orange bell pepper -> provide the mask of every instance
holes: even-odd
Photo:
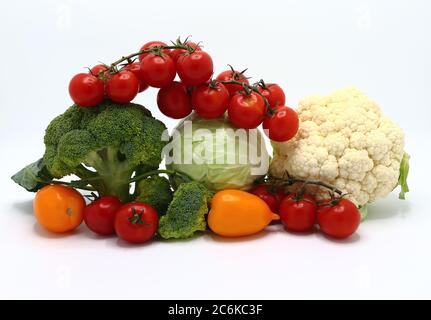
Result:
[[[236,237],[250,235],[258,232],[265,228],[271,221],[280,219],[279,215],[272,212],[267,204],[260,198],[250,193],[243,191],[231,189],[216,192],[211,202],[211,209],[208,215],[208,226],[213,232],[219,235],[229,237]]]

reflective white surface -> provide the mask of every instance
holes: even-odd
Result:
[[[431,256],[430,171],[431,105],[430,100],[431,4],[425,0],[333,1],[248,1],[246,6],[235,1],[206,2],[202,1],[17,1],[0,3],[1,70],[0,75],[0,240],[0,298],[276,298],[431,298]],[[109,62],[138,49],[146,41],[175,39],[179,35],[193,35],[193,41],[203,41],[205,48],[213,57],[217,73],[229,63],[241,69],[248,67],[250,76],[278,83],[285,89],[288,105],[295,106],[301,97],[314,93],[325,93],[346,85],[355,85],[379,102],[385,113],[400,124],[406,131],[406,149],[412,156],[408,201],[399,201],[395,192],[387,198],[371,206],[369,219],[361,225],[357,235],[346,241],[331,241],[320,234],[294,235],[275,227],[251,238],[228,240],[208,235],[185,241],[167,241],[132,247],[114,238],[97,238],[81,226],[75,234],[66,236],[49,234],[35,225],[31,207],[33,195],[16,186],[8,177],[43,153],[43,132],[50,120],[71,104],[66,87],[71,76],[100,61]],[[176,122],[159,114],[155,102],[156,90],[149,90],[136,99],[172,128]]]

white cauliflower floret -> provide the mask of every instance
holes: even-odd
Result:
[[[301,179],[318,180],[333,185],[347,193],[347,197],[358,205],[364,205],[386,196],[397,186],[400,172],[400,166],[404,152],[404,133],[400,127],[382,114],[377,104],[368,98],[361,92],[354,88],[347,88],[335,92],[327,96],[314,95],[301,101],[297,110],[300,121],[300,126],[297,134],[292,140],[285,142],[273,142],[274,150],[274,158],[271,164],[270,173],[277,177],[283,177],[287,171],[290,175]],[[318,187],[310,186],[308,191],[314,193],[317,198],[328,197],[328,191]]]

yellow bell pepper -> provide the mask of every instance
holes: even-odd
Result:
[[[211,202],[211,209],[208,215],[208,226],[213,232],[219,235],[229,237],[236,237],[250,235],[258,232],[265,228],[271,221],[280,219],[279,215],[272,212],[267,204],[260,198],[250,193],[243,191],[231,189],[227,189],[216,193]]]

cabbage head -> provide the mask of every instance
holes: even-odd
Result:
[[[229,188],[240,189],[249,189],[256,179],[266,175],[268,169],[269,157],[262,134],[258,129],[247,130],[234,127],[226,117],[212,120],[202,119],[194,113],[181,121],[171,134],[171,145],[168,152],[165,151],[167,169],[175,170],[188,175],[193,179],[202,183],[208,188],[215,191]]]

